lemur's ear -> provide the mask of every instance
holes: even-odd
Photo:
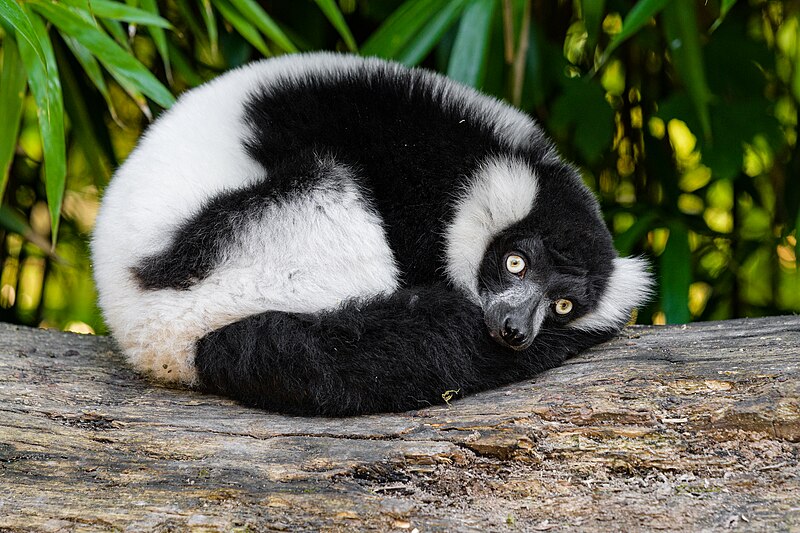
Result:
[[[594,310],[571,323],[570,327],[587,331],[592,331],[617,329],[627,322],[633,309],[643,304],[652,296],[654,285],[654,280],[648,269],[648,263],[644,259],[636,257],[623,257],[614,259],[614,268],[603,293]]]

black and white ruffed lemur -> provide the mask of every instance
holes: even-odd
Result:
[[[94,269],[104,318],[133,367],[159,380],[183,383],[236,398],[243,403],[285,413],[338,415],[407,410],[442,402],[446,390],[466,394],[525,379],[615,335],[649,294],[651,279],[642,260],[617,257],[595,200],[574,167],[562,160],[536,123],[522,112],[435,73],[374,59],[323,53],[270,58],[235,70],[186,93],[148,129],[138,146],[116,173],[105,193],[92,242]]]

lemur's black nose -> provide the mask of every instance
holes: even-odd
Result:
[[[510,346],[514,347],[523,345],[526,340],[526,335],[517,328],[513,323],[509,317],[505,321],[500,333],[502,339]]]

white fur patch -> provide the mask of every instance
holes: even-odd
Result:
[[[614,259],[614,269],[609,279],[604,292],[595,310],[570,323],[569,327],[586,331],[592,331],[616,329],[627,322],[633,309],[645,303],[652,294],[654,282],[652,276],[647,270],[648,263],[640,258],[626,257]]]
[[[447,261],[447,274],[453,283],[476,297],[478,293],[478,277],[480,264],[490,242],[501,232],[524,218],[531,212],[538,190],[538,183],[534,172],[526,163],[506,158],[496,158],[486,162],[457,200],[454,217],[445,234]]]

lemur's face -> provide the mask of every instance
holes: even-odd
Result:
[[[539,238],[516,238],[512,237],[498,239],[488,250],[480,270],[479,295],[485,322],[491,336],[500,344],[516,350],[523,350],[529,347],[543,328],[550,326],[564,326],[592,309],[594,295],[584,266],[572,264],[555,250],[549,250]]]

